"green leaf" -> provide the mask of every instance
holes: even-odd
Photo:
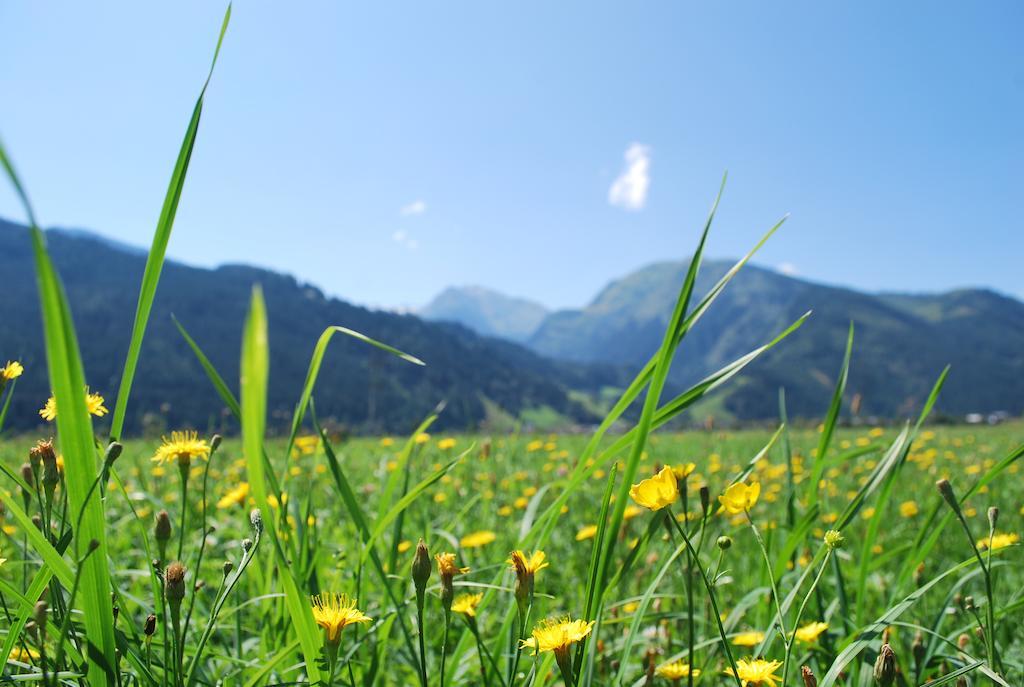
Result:
[[[197,100],[173,170],[147,260],[141,284],[130,342],[123,369],[110,431],[111,440],[117,440],[122,431],[129,398],[147,325],[161,272],[196,138],[203,108],[204,99],[231,16],[231,5],[229,4],[224,16],[214,55],[207,78]]]
[[[267,478],[265,473],[263,444],[265,431],[266,401],[269,370],[269,352],[266,311],[261,289],[255,285],[252,294],[250,309],[246,321],[243,339],[240,370],[241,408],[243,450],[252,494],[260,511],[264,514],[263,523],[274,549],[279,578],[284,589],[286,607],[299,640],[306,665],[306,671],[311,682],[320,682],[321,676],[317,661],[320,654],[321,638],[313,617],[309,600],[301,593],[279,539],[268,499]]]

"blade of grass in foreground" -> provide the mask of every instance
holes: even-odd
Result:
[[[266,312],[261,290],[255,285],[252,294],[250,310],[246,320],[243,338],[240,382],[241,396],[243,450],[247,466],[248,478],[253,496],[260,511],[268,516],[262,520],[273,546],[280,580],[284,590],[286,607],[299,640],[310,682],[320,682],[321,676],[317,662],[320,652],[320,640],[309,602],[302,594],[278,539],[276,525],[268,502],[263,450],[266,412],[266,400],[269,369],[269,353]]]
[[[87,671],[91,685],[114,684],[116,676],[115,647],[112,606],[109,601],[111,588],[106,546],[105,517],[101,498],[90,498],[91,486],[99,471],[99,458],[95,449],[91,420],[86,406],[85,381],[76,334],[64,290],[46,250],[45,241],[26,193],[1,143],[0,161],[21,199],[30,222],[42,314],[50,384],[60,411],[56,419],[59,442],[65,463],[65,482],[71,512],[82,514],[79,530],[74,533],[74,551],[84,551],[92,540],[98,544],[94,554],[87,558],[80,571],[80,595],[89,645]],[[51,562],[47,562],[55,574],[62,572]]]
[[[163,265],[166,252],[197,134],[206,93],[231,16],[231,5],[229,4],[224,16],[215,51],[208,75],[197,100],[179,152],[160,214],[142,279],[131,337],[119,387],[110,432],[111,440],[117,440],[122,431],[128,402],[145,332]]]

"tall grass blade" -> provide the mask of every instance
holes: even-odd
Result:
[[[286,608],[300,643],[310,682],[320,682],[321,675],[317,660],[320,654],[320,639],[308,599],[301,593],[278,537],[277,530],[269,503],[264,461],[264,441],[269,360],[266,311],[261,289],[257,286],[253,288],[249,313],[246,320],[242,346],[240,387],[241,397],[243,450],[248,472],[250,487],[258,508],[265,515],[263,522],[274,549],[278,577],[284,590]]]
[[[173,170],[147,260],[141,284],[130,342],[123,369],[110,431],[111,440],[117,440],[122,432],[129,398],[147,325],[164,261],[167,248],[195,142],[201,117],[205,96],[231,16],[231,5],[229,4],[224,16],[210,70],[197,100]]]

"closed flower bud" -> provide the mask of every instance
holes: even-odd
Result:
[[[35,473],[31,465],[27,463],[23,463],[20,469],[20,473],[22,478],[30,488],[34,487],[35,477]]]
[[[420,539],[417,544],[412,565],[412,569],[411,573],[417,595],[421,598],[424,593],[428,581],[431,574],[432,566],[428,549],[424,541]]]
[[[959,635],[957,641],[957,645],[960,650],[965,650],[970,644],[970,636],[965,633]]]
[[[250,513],[250,522],[254,531],[257,535],[262,534],[264,525],[261,513],[258,508],[254,508]]]
[[[161,510],[157,515],[154,527],[154,537],[157,543],[160,561],[166,558],[166,550],[167,544],[172,535],[172,527],[170,517],[166,510]]]
[[[919,632],[916,634],[911,648],[915,663],[919,668],[923,665],[927,649],[924,643],[922,634]]]
[[[702,485],[699,489],[699,497],[702,511],[706,518],[709,511],[710,503],[710,492],[707,485]]]
[[[222,442],[222,438],[220,434],[215,434],[211,437],[210,444],[210,450],[211,454],[217,451]]]
[[[253,545],[253,540],[246,538],[242,540],[241,544],[244,552],[248,553],[252,549]]]
[[[185,582],[186,568],[179,562],[170,563],[165,571],[164,580],[165,599],[172,605],[179,604],[185,595]]]
[[[896,656],[890,645],[887,643],[882,645],[874,666],[873,676],[877,684],[881,687],[890,687],[894,682],[896,677],[897,667]]]
[[[144,627],[144,635],[146,636],[147,640],[152,637],[155,633],[156,629],[157,618],[155,614],[149,614],[146,619]]]
[[[805,665],[801,667],[801,676],[805,687],[817,687],[817,680],[810,667]]]
[[[46,601],[40,600],[33,606],[33,619],[41,633],[45,634],[45,630],[47,621],[48,605]]]
[[[951,484],[948,479],[941,479],[936,482],[936,487],[940,494],[950,507],[957,513],[960,511],[960,507],[955,495]]]
[[[998,521],[999,515],[999,507],[990,507],[988,510],[988,519],[991,530],[995,530]]]
[[[718,547],[723,551],[727,550],[731,547],[732,543],[732,538],[723,535],[718,538],[716,542]]]
[[[225,561],[222,566],[223,575],[226,577],[231,573],[234,567],[233,563],[230,561]]]
[[[117,442],[111,442],[107,448],[104,461],[107,466],[111,466],[120,456],[123,451],[123,446]]]

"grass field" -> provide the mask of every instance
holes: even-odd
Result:
[[[705,295],[693,289],[719,199],[708,216],[660,346],[590,436],[430,436],[432,416],[406,437],[342,440],[319,429],[314,400],[320,364],[333,336],[353,337],[418,366],[419,359],[338,325],[327,327],[317,344],[286,437],[269,436],[266,405],[269,362],[266,309],[259,285],[253,287],[241,343],[240,378],[227,383],[182,328],[208,378],[195,383],[220,398],[241,425],[240,437],[225,440],[181,430],[158,442],[123,435],[138,360],[203,109],[204,83],[174,167],[148,258],[119,387],[109,409],[88,389],[73,318],[27,193],[5,148],[0,145],[0,165],[22,201],[32,232],[52,399],[39,399],[49,432],[0,440],[0,502],[3,506],[0,637],[5,682],[162,687],[206,685],[541,685],[820,685],[1021,684],[1024,679],[1024,586],[1019,539],[1024,498],[1017,461],[1024,453],[1020,423],[990,428],[932,428],[925,422],[942,391],[944,371],[910,423],[883,430],[842,428],[853,326],[832,399],[817,430],[796,430],[664,433],[689,407],[714,400],[714,391],[803,324],[806,314],[769,342],[751,342],[750,351],[671,399],[665,383],[680,343],[781,221]],[[0,369],[0,426],[22,370],[13,360]]]

